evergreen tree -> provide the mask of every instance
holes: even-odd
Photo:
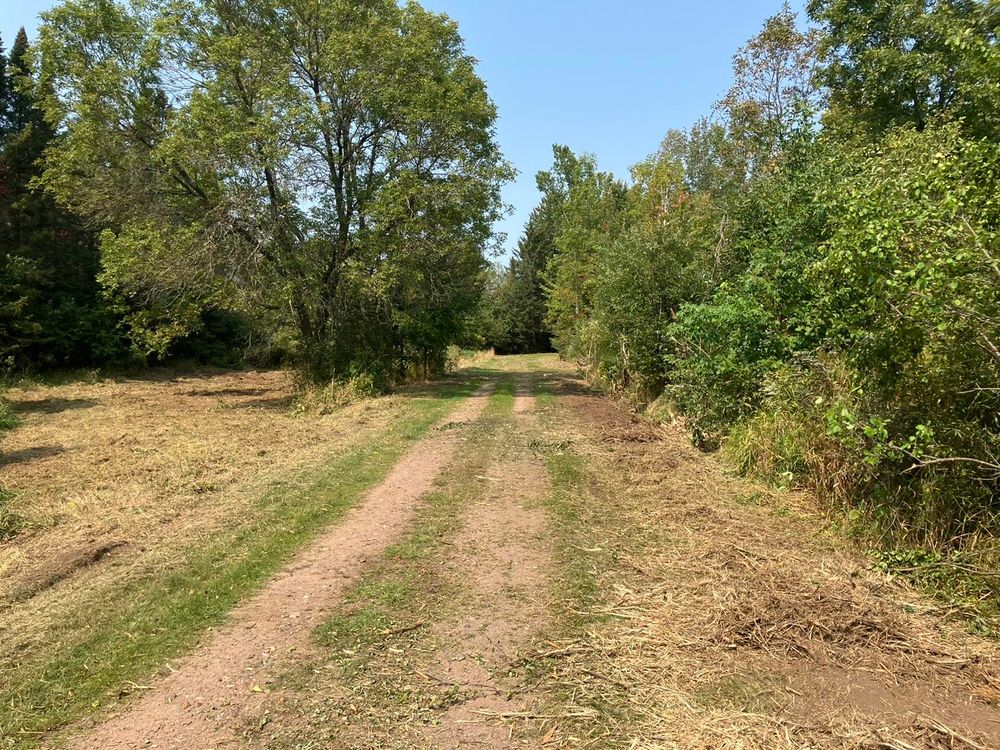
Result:
[[[2,36],[0,36],[0,134],[5,134],[7,126],[7,114],[9,105],[7,60],[5,47],[3,41]]]
[[[509,301],[514,311],[515,329],[512,333],[513,347],[522,352],[542,352],[551,350],[551,337],[546,322],[546,302],[542,279],[549,260],[555,253],[556,222],[551,200],[545,199],[533,210],[510,265]]]
[[[117,321],[101,292],[97,277],[101,266],[94,236],[82,227],[77,219],[58,207],[51,197],[31,184],[41,171],[40,158],[57,135],[38,109],[27,35],[22,27],[8,57],[0,56],[0,113],[4,113],[0,127],[0,343],[0,365],[19,368],[92,364],[122,353],[123,347],[117,332]]]

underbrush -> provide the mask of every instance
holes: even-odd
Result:
[[[335,378],[320,387],[303,379],[299,384],[299,395],[296,399],[293,410],[295,414],[308,413],[327,414],[337,409],[389,392],[392,388],[415,382],[425,381],[443,373],[451,373],[492,360],[496,356],[493,350],[477,351],[452,346],[447,349],[441,373],[435,369],[417,368],[407,375],[393,381],[364,370],[344,377]]]
[[[445,369],[446,372],[453,372],[461,368],[476,365],[493,360],[496,356],[495,350],[491,348],[485,350],[467,349],[452,345],[446,350]]]
[[[300,387],[300,396],[296,399],[293,411],[297,414],[304,413],[314,413],[327,414],[334,410],[378,395],[383,389],[379,387],[372,375],[364,373],[345,379],[332,380],[323,387],[307,386]]]
[[[976,465],[965,461],[935,463],[927,457],[955,451],[959,446],[939,444],[945,438],[907,415],[904,409],[878,409],[879,404],[840,361],[828,357],[783,368],[768,379],[762,409],[730,430],[722,449],[739,473],[785,489],[802,489],[812,492],[829,511],[836,525],[870,551],[879,569],[906,576],[968,617],[978,631],[997,632],[1000,585],[1000,513],[997,508],[997,478],[976,470]]]
[[[19,422],[18,418],[4,401],[0,400],[0,435],[4,432],[12,429],[18,426]]]

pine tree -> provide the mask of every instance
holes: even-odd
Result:
[[[41,171],[40,158],[56,135],[36,104],[27,35],[22,27],[8,57],[0,56],[0,114],[0,285],[0,366],[21,368],[89,364],[109,356],[118,346],[115,320],[102,296],[96,277],[100,269],[98,250],[93,234],[83,229],[77,219],[58,207],[52,198],[31,184]]]
[[[19,196],[20,186],[16,171],[8,158],[8,144],[13,128],[12,117],[13,83],[5,50],[0,41],[0,366],[13,364],[20,348],[38,336],[40,326],[28,318],[25,313],[31,299],[35,267],[33,263],[17,254],[19,227],[13,207]]]
[[[519,350],[525,352],[542,352],[551,350],[551,337],[546,325],[546,305],[542,277],[549,260],[556,251],[555,239],[556,227],[549,199],[543,199],[542,203],[532,212],[510,265],[512,304],[516,312],[516,328],[512,336]]]
[[[8,125],[9,91],[8,62],[2,36],[0,36],[0,139],[6,134]]]

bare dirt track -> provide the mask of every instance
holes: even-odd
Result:
[[[240,739],[233,733],[247,717],[258,716],[264,687],[296,650],[308,646],[308,636],[347,588],[354,582],[366,561],[382,553],[410,522],[417,499],[429,489],[450,458],[456,442],[455,428],[474,421],[483,407],[488,385],[447,419],[448,431],[441,430],[406,454],[385,480],[338,524],[305,551],[260,593],[233,613],[228,623],[202,648],[178,666],[170,676],[156,684],[133,708],[71,742],[69,747],[96,750],[149,747],[179,750],[204,747],[223,747]]]
[[[468,697],[445,710],[425,731],[427,746],[451,749],[467,747],[500,748],[522,746],[507,728],[488,718],[525,712],[529,705],[515,696],[518,686],[502,675],[531,642],[550,625],[550,596],[556,565],[553,554],[551,522],[540,504],[549,491],[549,478],[543,462],[536,457],[522,454],[492,464],[482,480],[484,492],[468,511],[463,528],[450,545],[442,561],[447,574],[462,584],[462,608],[435,625],[432,632],[440,643],[434,672]],[[520,383],[512,409],[518,419],[529,419],[536,405],[526,383]]]
[[[468,376],[489,384],[407,450],[381,483],[334,523],[164,675],[125,692],[113,715],[44,735],[40,744],[84,749],[257,747],[276,750],[449,748],[622,748],[652,750],[793,750],[978,750],[1000,746],[1000,650],[994,642],[969,634],[954,612],[875,568],[833,528],[811,497],[750,484],[731,475],[717,458],[694,450],[681,428],[652,424],[593,391],[555,358],[532,356],[485,360]],[[405,412],[405,392],[376,407],[352,406],[325,421],[298,423],[317,438],[316,455],[330,455],[320,433],[325,425],[351,436],[350,419],[372,435]],[[95,576],[130,549],[113,546],[118,535],[93,532],[91,546],[64,545],[47,558],[45,570],[71,568]],[[18,451],[56,441],[60,429],[45,420],[68,412],[27,408]],[[74,585],[75,575],[30,584],[40,589],[13,606],[47,607],[48,617],[58,618],[61,592]],[[239,410],[208,405],[200,413],[176,416],[197,440],[220,428],[198,423],[244,419]],[[251,412],[290,450],[297,425],[267,410]],[[81,427],[64,424],[80,445],[40,460],[32,471],[87,450]],[[211,380],[194,399],[259,398],[261,394],[219,396],[238,385]],[[100,446],[109,416],[90,406]],[[234,454],[226,463],[237,468],[254,459]],[[102,399],[93,391],[59,398]],[[67,517],[43,533],[58,534]],[[15,400],[41,401],[27,392]]]

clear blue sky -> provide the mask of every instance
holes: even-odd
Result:
[[[625,178],[631,165],[655,150],[668,128],[685,128],[708,112],[729,86],[732,53],[758,31],[765,18],[780,10],[781,0],[494,0],[423,0],[423,5],[457,19],[470,53],[480,60],[480,70],[499,109],[499,139],[505,154],[520,174],[504,193],[515,213],[498,228],[509,235],[506,246],[512,247],[538,198],[533,175],[551,164],[551,144],[564,143],[576,151],[596,153],[601,166]],[[55,4],[54,0],[0,0],[0,32],[8,45],[22,24],[32,36],[38,12]],[[801,9],[803,2],[796,0],[792,8]]]

